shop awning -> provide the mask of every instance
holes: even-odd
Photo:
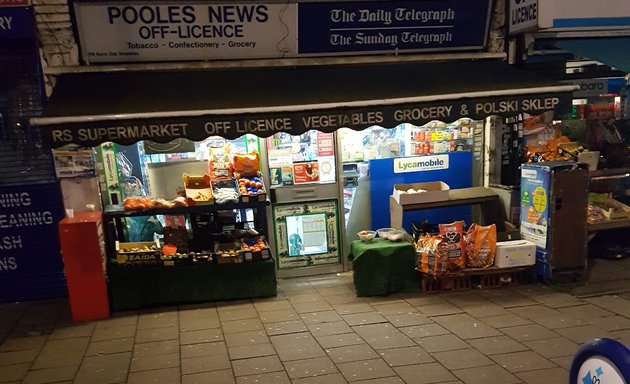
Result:
[[[354,66],[279,68],[209,71],[85,73],[60,75],[42,118],[32,118],[31,123],[40,127],[45,141],[53,148],[72,143],[89,147],[109,140],[123,145],[146,139],[163,143],[181,137],[196,141],[215,135],[231,139],[250,133],[265,137],[280,131],[298,135],[313,128],[328,133],[344,127],[360,130],[372,126],[392,127],[405,122],[419,125],[434,120],[449,122],[465,117],[479,119],[492,115],[512,116],[522,112],[535,114],[550,110],[564,114],[570,107],[571,93],[576,87],[548,80],[499,62],[470,61],[421,64],[378,64]]]
[[[560,39],[556,40],[554,45],[559,48],[608,65],[630,74],[630,37],[618,37],[614,38],[610,38],[591,38],[569,39]]]

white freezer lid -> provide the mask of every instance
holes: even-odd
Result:
[[[532,242],[525,240],[513,240],[511,241],[497,242],[497,248],[501,248],[502,247],[507,248],[507,247],[528,246],[534,246],[536,245]]]

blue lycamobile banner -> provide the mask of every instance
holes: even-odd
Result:
[[[455,49],[478,49],[484,47],[487,34],[489,4],[488,0],[470,0],[466,1],[444,0],[416,1],[331,2],[321,3],[298,3],[298,50],[300,54],[319,53],[395,51],[399,50],[416,51],[433,51]]]

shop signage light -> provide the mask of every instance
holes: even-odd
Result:
[[[224,2],[220,3],[147,2],[134,0],[123,3],[110,1],[101,2],[77,1],[75,5],[82,57],[86,63],[224,59],[296,57],[304,55],[340,55],[352,53],[378,53],[467,50],[479,50],[484,48],[487,40],[490,9],[490,0],[363,1],[250,4]]]

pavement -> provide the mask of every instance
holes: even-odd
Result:
[[[470,384],[567,383],[570,364],[581,343],[600,337],[611,337],[630,345],[630,306],[627,296],[609,295],[578,297],[541,284],[437,294],[405,293],[381,297],[357,298],[350,273],[283,280],[278,281],[279,295],[274,298],[212,303],[114,313],[111,319],[72,324],[68,303],[66,299],[0,305],[0,383],[75,383],[79,384],[136,383],[340,384],[463,383]]]

